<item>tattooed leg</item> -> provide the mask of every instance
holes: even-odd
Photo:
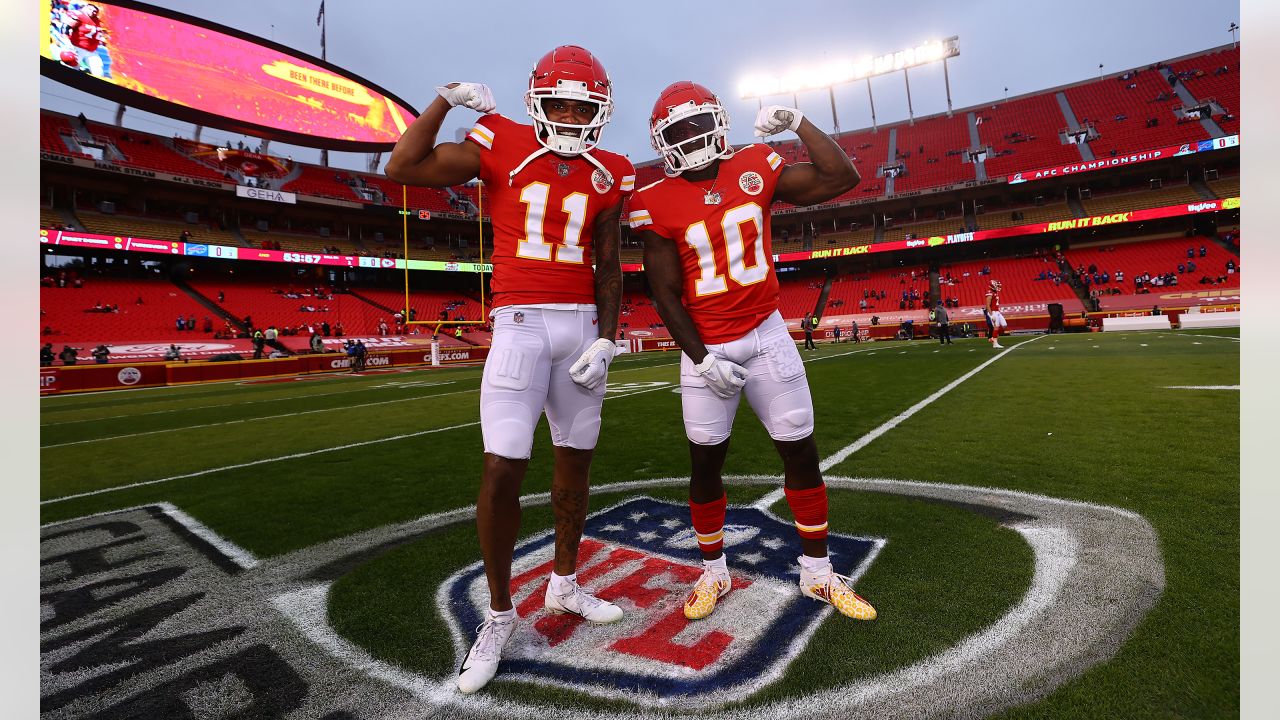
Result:
[[[589,493],[589,471],[594,450],[584,450],[562,447],[554,447],[555,464],[551,498],[555,522],[555,572],[559,575],[569,575],[575,572],[578,549],[588,509]]]

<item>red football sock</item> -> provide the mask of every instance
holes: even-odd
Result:
[[[826,485],[822,484],[814,488],[799,490],[784,488],[785,496],[794,516],[796,528],[803,539],[822,540],[826,538],[828,526],[827,520],[828,504]]]
[[[719,499],[704,503],[689,502],[693,526],[697,537],[700,549],[706,553],[712,553],[720,551],[723,545],[723,529],[726,513],[727,497],[723,494]]]

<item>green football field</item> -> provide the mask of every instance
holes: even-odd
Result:
[[[1239,713],[1239,332],[1208,330],[1007,337],[999,352],[982,340],[826,345],[804,354],[816,409],[818,446],[830,487],[831,531],[886,540],[856,587],[881,613],[871,624],[827,617],[777,682],[733,689],[723,711],[751,717],[753,708],[840,689],[885,675],[900,684],[919,676],[904,672],[950,652],[1025,608],[1043,580],[1036,547],[978,490],[971,501],[944,501],[879,488],[872,479],[1013,491],[1125,511],[1126,522],[1154,530],[1159,588],[1075,661],[1044,665],[1034,682],[991,706],[999,717],[1219,718]],[[40,402],[42,524],[161,502],[170,503],[222,538],[265,561],[367,531],[472,505],[481,466],[477,367],[380,372],[244,384],[232,383],[45,398]],[[472,524],[460,521],[353,563],[334,579],[327,601],[328,620],[347,645],[410,676],[444,682],[455,672],[455,644],[435,604],[436,589],[454,572],[480,559]],[[676,390],[678,355],[621,356],[612,367],[601,436],[593,467],[593,512],[636,495],[683,502],[688,459]],[[727,466],[729,503],[749,506],[780,486],[781,462],[746,403],[739,410]],[[637,711],[637,706],[556,686],[499,677],[484,695],[513,706],[549,706],[547,716],[578,710]],[[539,429],[524,493],[547,493],[552,479],[546,421]],[[1081,568],[1131,560],[1124,546],[1088,547],[1071,560]],[[1103,579],[1096,592],[1073,590],[1075,613],[1107,612],[1111,589]],[[539,535],[553,526],[548,506],[533,502],[524,512],[522,536]],[[959,689],[953,698],[921,698],[953,707],[958,716],[986,713]],[[613,484],[675,477],[664,486],[610,492]],[[1091,617],[1073,617],[1071,628],[1089,626]],[[769,508],[789,520],[785,500]]]

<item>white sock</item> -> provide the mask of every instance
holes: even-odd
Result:
[[[516,611],[514,607],[504,611],[495,610],[489,607],[488,614],[490,619],[497,620],[501,620],[514,619],[516,615]]]
[[[798,558],[800,566],[803,570],[809,573],[816,573],[827,570],[831,568],[831,562],[828,556],[819,558],[802,555]]]
[[[718,559],[712,560],[703,560],[704,567],[720,574],[728,574],[727,565],[727,559],[723,553]]]
[[[557,575],[553,570],[550,575],[549,586],[553,593],[562,594],[567,593],[576,582],[576,572],[566,576]]]

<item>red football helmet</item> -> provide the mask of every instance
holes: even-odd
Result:
[[[991,280],[989,285],[992,292],[998,292],[1002,290],[1002,283],[999,281],[994,279]]]
[[[664,158],[664,170],[668,176],[675,176],[686,170],[697,170],[717,159],[732,157],[734,150],[726,138],[730,127],[729,116],[717,96],[704,86],[690,81],[680,81],[670,85],[662,91],[653,108],[650,119],[651,146]]]
[[[577,155],[587,152],[598,145],[602,129],[609,121],[613,107],[611,81],[603,65],[588,51],[578,46],[564,45],[554,49],[542,57],[533,68],[525,97],[527,112],[533,120],[539,142],[551,151],[561,155]],[[594,103],[599,107],[592,120],[583,125],[555,122],[549,119],[542,106],[542,99],[555,98]]]

